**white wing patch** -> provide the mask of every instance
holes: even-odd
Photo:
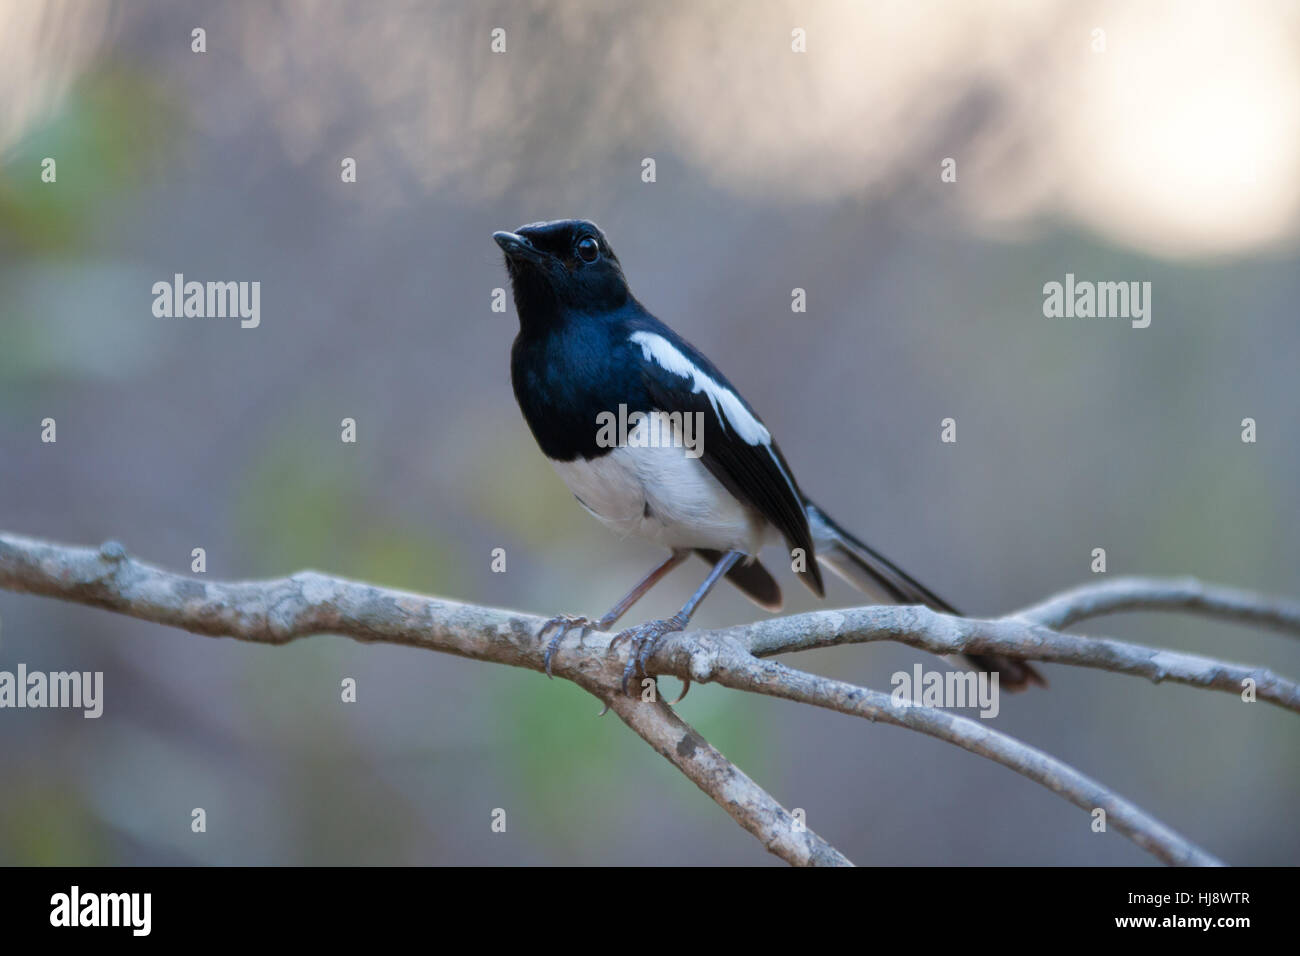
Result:
[[[707,397],[719,419],[725,426],[729,423],[741,439],[751,445],[771,445],[771,434],[745,407],[735,393],[721,385],[691,362],[680,350],[661,335],[644,331],[636,331],[631,334],[630,339],[641,346],[645,360],[655,362],[668,371],[690,380],[692,384],[692,392],[701,392]]]

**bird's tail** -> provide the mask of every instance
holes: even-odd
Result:
[[[805,500],[808,522],[819,560],[846,581],[863,592],[901,604],[922,604],[934,610],[951,614],[958,614],[954,608],[867,545],[844,530],[812,502]],[[1040,674],[1027,662],[999,655],[964,655],[963,659],[979,670],[1000,672],[1000,688],[1013,691],[1024,689],[1031,683],[1047,686]]]

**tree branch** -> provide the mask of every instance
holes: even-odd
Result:
[[[1109,639],[1061,633],[1024,618],[1025,612],[995,620],[953,617],[922,607],[875,606],[792,615],[714,632],[695,632],[696,640],[721,635],[740,639],[756,657],[765,657],[777,654],[845,644],[894,641],[939,655],[966,653],[999,653],[1019,658],[1087,667],[1144,677],[1156,683],[1169,681],[1240,695],[1247,680],[1254,681],[1257,699],[1300,713],[1300,685],[1265,668],[1234,664],[1198,655],[1155,648]],[[1153,601],[1149,608],[1188,609],[1188,604],[1162,604]],[[1162,581],[1150,581],[1154,593],[1164,593]],[[1227,610],[1218,608],[1213,616],[1229,617]],[[1137,579],[1129,579],[1127,591],[1136,587]],[[1264,612],[1251,608],[1262,620]]]
[[[381,642],[441,651],[469,658],[543,671],[542,650],[536,637],[543,619],[382,588],[307,571],[285,578],[256,582],[206,582],[174,574],[128,557],[120,543],[108,542],[96,549],[65,546],[0,532],[0,588],[94,606],[200,634],[277,645],[311,634],[335,633],[364,642]],[[661,702],[648,704],[620,693],[623,663],[605,655],[611,635],[598,634],[589,639],[591,654],[560,654],[553,663],[553,674],[571,679],[609,705],[625,723],[708,794],[772,853],[794,865],[851,865],[847,859],[814,832],[796,824],[795,817]]]
[[[896,702],[890,695],[786,667],[779,662],[761,661],[747,655],[734,655],[720,661],[715,678],[726,686],[761,693],[915,730],[998,762],[1055,792],[1086,811],[1105,810],[1107,825],[1113,825],[1137,844],[1166,863],[1177,865],[1221,865],[1219,860],[1194,845],[1124,798],[1046,753],[1015,740],[979,722],[940,710]]]
[[[1248,591],[1205,584],[1192,578],[1162,580],[1136,577],[1126,577],[1074,588],[1021,611],[1014,616],[1056,630],[1062,630],[1083,619],[1126,611],[1143,610],[1186,610],[1212,617],[1258,625],[1300,637],[1300,601],[1265,597]]]
[[[892,639],[936,654],[995,652],[1022,658],[1078,665],[1233,692],[1248,678],[1256,682],[1260,699],[1300,711],[1300,688],[1267,670],[1111,640],[1063,634],[1056,629],[1098,614],[1135,609],[1182,609],[1300,634],[1300,605],[1191,581],[1125,579],[1071,591],[997,621],[957,618],[918,607],[870,607],[769,619],[748,626],[671,635],[652,656],[652,671],[798,701],[926,733],[1007,766],[1089,811],[1102,808],[1118,830],[1166,863],[1205,865],[1218,861],[1128,801],[1055,758],[976,721],[933,708],[898,703],[888,695],[799,671],[759,657],[841,644]],[[542,671],[541,618],[382,588],[308,571],[263,582],[205,582],[135,561],[114,541],[95,549],[65,546],[0,532],[0,587],[104,608],[197,633],[276,645],[316,633],[336,633],[367,642],[386,642]],[[849,862],[731,763],[661,701],[621,694],[622,654],[610,654],[611,634],[590,633],[580,642],[572,635],[552,668],[605,702],[621,719],[782,859],[801,865],[843,865]]]

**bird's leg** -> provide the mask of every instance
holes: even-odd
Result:
[[[603,616],[595,622],[584,616],[558,615],[545,622],[539,633],[539,640],[543,639],[551,628],[559,628],[548,645],[544,657],[545,672],[550,678],[552,659],[566,633],[575,627],[581,627],[580,642],[590,628],[604,632],[611,627],[642,597],[661,579],[690,555],[689,550],[681,549],[674,551],[665,561],[651,571]]]
[[[627,639],[631,641],[631,653],[623,675],[622,688],[624,694],[628,693],[628,683],[635,670],[645,676],[645,665],[653,654],[660,640],[667,634],[683,629],[689,621],[696,607],[710,592],[718,580],[745,556],[742,551],[732,550],[723,555],[697,590],[676,614],[667,619],[649,621],[618,634],[611,644]],[[685,684],[689,690],[689,680]]]

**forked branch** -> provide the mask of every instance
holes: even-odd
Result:
[[[651,672],[779,697],[916,730],[989,758],[1040,784],[1087,811],[1103,808],[1111,825],[1167,864],[1215,865],[1217,860],[1118,794],[1057,759],[984,724],[943,710],[895,701],[890,695],[803,672],[763,657],[842,644],[890,640],[938,654],[989,653],[1088,667],[1236,693],[1252,685],[1259,699],[1300,713],[1300,686],[1265,669],[1112,640],[1061,633],[1060,629],[1087,618],[1126,609],[1182,610],[1251,623],[1300,636],[1300,604],[1193,582],[1130,578],[1069,591],[1016,614],[993,620],[951,617],[918,607],[868,607],[774,618],[740,627],[672,635],[651,658]],[[91,550],[0,532],[0,588],[103,608],[200,634],[276,645],[321,632],[428,649],[542,672],[544,647],[537,637],[543,618],[413,594],[307,571],[285,578],[248,582],[211,582],[176,574],[133,559],[114,541]],[[610,633],[568,637],[552,668],[606,703],[628,726],[677,767],[777,856],[797,865],[846,865],[849,861],[723,756],[654,694],[624,696],[619,689],[626,650],[610,651]]]

